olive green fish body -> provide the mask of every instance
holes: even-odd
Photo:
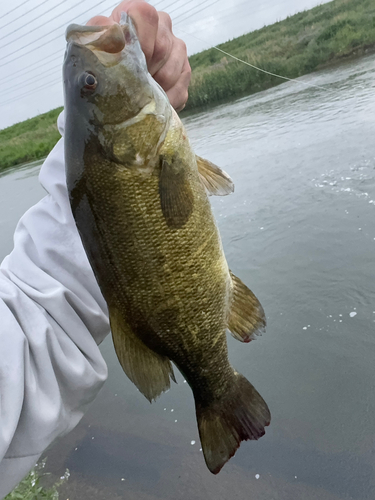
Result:
[[[174,146],[177,152],[181,151],[181,167],[184,172],[184,179],[194,208],[186,224],[179,230],[169,227],[161,210],[159,196],[159,169],[146,173],[134,168],[122,168],[110,161],[92,155],[85,165],[84,178],[85,189],[73,190],[71,195],[72,205],[76,207],[75,216],[85,241],[89,241],[89,249],[96,248],[97,257],[92,259],[96,275],[110,309],[114,307],[146,345],[175,362],[187,377],[194,390],[210,383],[211,390],[222,390],[225,375],[219,381],[215,370],[214,382],[209,383],[207,373],[211,373],[208,367],[220,364],[227,371],[231,370],[228,364],[225,333],[232,291],[231,280],[218,232],[207,196],[198,174],[195,158],[181,125],[180,130],[171,130],[170,135],[180,137],[180,146],[174,139]],[[168,144],[158,153],[163,157],[168,155]],[[88,202],[82,211],[81,198],[86,198]]]
[[[148,75],[143,55],[130,20],[126,18],[121,27],[70,27],[64,69],[66,124],[65,134],[67,181],[72,211],[87,255],[108,306],[115,349],[124,371],[150,402],[170,387],[170,379],[174,380],[171,360],[184,375],[194,393],[199,431],[206,462],[212,472],[217,473],[238,447],[241,440],[260,438],[270,419],[268,406],[249,382],[232,368],[228,360],[226,337],[227,327],[238,340],[249,342],[265,327],[264,312],[255,296],[228,268],[207,194],[228,194],[233,188],[230,178],[213,164],[194,155],[183,126],[163,92]]]

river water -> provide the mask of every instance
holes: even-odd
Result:
[[[206,468],[200,447],[191,392],[181,376],[171,390],[151,406],[122,373],[109,338],[102,344],[102,352],[109,365],[109,380],[87,414],[77,428],[48,451],[48,467],[57,477],[68,467],[72,474],[60,497],[71,499],[204,500],[251,499],[261,500],[318,499],[327,500],[375,498],[375,88],[375,56],[368,56],[300,79],[319,88],[289,83],[186,118],[185,123],[196,152],[223,167],[235,180],[236,190],[232,196],[212,200],[230,267],[258,296],[266,311],[268,326],[265,335],[247,346],[228,338],[230,358],[234,366],[250,380],[268,403],[272,414],[272,423],[261,441],[244,443],[218,476],[211,475]],[[37,182],[38,164],[6,173],[0,179],[0,257],[11,249],[13,231],[20,214],[44,194]]]

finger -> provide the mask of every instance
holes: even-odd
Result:
[[[115,7],[110,16],[115,22],[119,23],[120,21],[122,12],[128,12],[129,8],[131,4],[142,3],[146,3],[145,0],[124,0],[116,7]]]
[[[175,37],[174,36],[173,46],[166,62],[157,72],[153,74],[151,73],[155,80],[167,91],[171,89],[176,84],[180,77],[183,70],[184,70],[187,60],[187,51],[185,43],[181,40]]]
[[[174,40],[175,38],[172,32],[172,22],[170,16],[164,12],[158,12],[158,28],[154,44],[154,48],[151,60],[149,62],[149,71],[151,75],[155,74],[162,68],[169,58],[174,46]]]
[[[92,18],[86,23],[86,24],[90,26],[105,26],[115,24],[115,20],[114,22],[111,18],[104,16],[96,16]]]
[[[191,69],[188,61],[186,61],[184,68],[177,82],[170,90],[166,92],[168,97],[171,104],[177,111],[181,111],[185,106],[188,99],[188,87],[190,82],[191,76]]]
[[[119,22],[122,12],[126,11],[135,25],[139,42],[144,53],[148,66],[152,58],[158,29],[159,17],[155,8],[149,4],[142,0],[134,0],[130,1],[122,2],[113,12],[111,16],[115,22]]]

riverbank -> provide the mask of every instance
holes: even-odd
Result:
[[[16,124],[0,131],[0,172],[12,166],[39,159],[45,157],[52,149],[60,137],[56,124],[57,118],[63,107],[61,107]]]
[[[218,46],[222,50],[269,72],[291,78],[297,78],[321,68],[336,64],[351,57],[359,57],[375,49],[375,3],[371,0],[336,0],[297,14],[284,20],[242,36]],[[191,56],[192,80],[189,92],[189,99],[184,111],[190,112],[211,105],[267,89],[286,81],[277,77],[254,69],[227,56],[213,48]],[[58,108],[0,131],[0,171],[9,167],[46,156],[60,137],[56,125],[56,119],[62,108]]]
[[[242,36],[218,46],[218,48],[268,72],[291,78],[296,78],[314,71],[337,63],[350,57],[363,55],[375,49],[375,3],[371,0],[334,0],[334,1],[297,14],[284,20]],[[192,56],[190,62],[192,69],[192,78],[186,110],[193,110],[200,107],[260,91],[284,82],[284,80],[257,70],[235,60],[212,48]]]

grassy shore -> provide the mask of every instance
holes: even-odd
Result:
[[[50,152],[60,137],[56,123],[57,117],[63,108],[57,108],[41,115],[16,124],[10,127],[0,130],[0,171],[5,169],[11,166],[21,164],[28,161],[36,160],[45,156]]]
[[[359,56],[375,48],[375,0],[336,0],[292,16],[284,20],[221,44],[219,48],[264,70],[290,78],[295,78],[311,72],[323,66],[334,64],[349,56]],[[207,105],[217,103],[262,90],[283,83],[282,79],[258,71],[238,62],[214,49],[209,49],[190,57],[190,62],[193,72],[186,111],[199,109]],[[14,165],[41,158],[48,154],[60,136],[55,125],[61,107],[0,131],[0,171]]]
[[[331,2],[297,14],[284,20],[242,36],[217,47],[264,70],[290,78],[296,78],[327,65],[333,64],[351,55],[361,55],[375,48],[375,0],[335,0]],[[189,110],[259,91],[283,83],[282,79],[263,73],[230,58],[215,49],[210,49],[190,57],[190,63],[193,70],[188,102],[185,109]]]

